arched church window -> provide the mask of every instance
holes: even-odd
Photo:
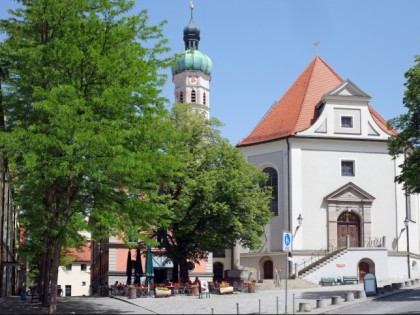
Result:
[[[182,103],[184,102],[183,97],[183,92],[181,91],[179,95],[179,102]]]
[[[203,96],[203,104],[206,105],[206,94],[204,91]]]
[[[192,90],[191,95],[191,102],[194,103],[196,102],[196,91],[194,90]]]
[[[278,176],[277,172],[274,168],[270,167],[268,167],[263,169],[263,172],[268,174],[268,176],[267,185],[272,187],[272,198],[270,202],[270,209],[274,216],[278,216]]]

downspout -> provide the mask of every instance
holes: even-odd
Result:
[[[287,185],[288,203],[287,208],[288,212],[287,213],[288,216],[287,221],[287,228],[290,232],[291,228],[291,161],[291,152],[290,148],[289,137],[286,138],[287,146],[287,154],[288,158],[287,159],[288,163],[287,170],[287,176],[288,180]]]
[[[399,240],[400,236],[398,228],[398,210],[397,191],[397,183],[395,179],[396,177],[396,169],[397,171],[396,159],[394,159],[394,192],[395,210],[396,208],[395,215],[395,226],[396,244],[396,251],[399,251]]]
[[[291,152],[290,148],[289,137],[286,138],[287,146],[287,156],[288,154],[287,163],[288,163],[287,170],[287,179],[288,177],[287,190],[288,201],[287,210],[288,208],[287,217],[288,215],[287,222],[287,230],[290,231],[291,229]],[[290,277],[292,268],[291,263],[288,259],[287,261],[288,267],[288,274],[286,274],[287,279],[288,278]],[[285,254],[289,257],[290,251]],[[286,291],[287,289],[287,281],[286,283]]]
[[[406,217],[404,221],[408,221],[406,226],[407,242],[407,260],[408,274],[408,278],[411,279],[411,275],[410,254],[410,245],[409,241],[410,241],[409,227],[411,220],[411,210],[410,197],[407,188],[405,188],[405,203]],[[407,145],[404,149],[404,166],[406,166],[407,160],[407,152],[408,148]]]

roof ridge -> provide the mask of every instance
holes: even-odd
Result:
[[[241,146],[269,141],[293,135],[311,125],[317,114],[315,107],[323,93],[344,80],[320,57],[316,55],[282,95],[269,109],[251,132],[237,144]]]
[[[300,74],[292,83],[281,96],[281,97],[277,99],[267,111],[263,117],[262,117],[258,123],[255,128],[257,128],[264,120],[268,115],[276,106],[285,96],[287,94],[288,94],[293,87],[301,78],[304,73],[312,66],[312,71],[314,65],[315,57],[305,68]],[[253,137],[247,137],[242,140],[249,139],[253,139]],[[278,132],[277,132],[270,134],[273,135],[278,134]],[[306,87],[307,87],[309,83],[309,79],[306,85]],[[301,105],[303,102],[302,100]],[[280,132],[283,133],[285,132]]]
[[[327,63],[319,56],[316,56],[316,58],[317,58],[332,72],[340,81],[344,81],[344,79]]]
[[[297,123],[298,122],[303,110],[303,105],[308,96],[307,94],[308,88],[314,73],[315,64],[317,59],[320,59],[320,57],[316,56],[315,57],[302,73],[306,71],[310,66],[311,68],[310,75],[306,84],[305,90],[304,97],[303,97],[299,107],[299,112],[297,116],[296,123],[295,123],[292,131],[290,132],[294,134],[295,134],[297,130],[296,131]],[[300,78],[299,76],[298,80]]]

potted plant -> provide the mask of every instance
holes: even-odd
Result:
[[[219,287],[219,293],[222,294],[228,294],[233,293],[233,287],[228,284],[230,283],[226,282],[222,282]]]
[[[192,284],[191,286],[190,284],[191,291],[191,295],[196,296],[200,295],[199,294],[199,285],[197,284]]]
[[[255,281],[250,281],[252,280],[248,281],[247,280],[248,292],[249,293],[255,293],[256,285]]]
[[[155,297],[157,298],[162,297],[166,297],[171,296],[171,290],[170,292],[169,288],[162,286],[156,286],[155,289]]]

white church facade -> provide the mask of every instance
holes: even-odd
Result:
[[[344,80],[320,57],[316,56],[284,95],[267,113],[249,135],[238,144],[248,160],[269,175],[269,183],[273,186],[272,217],[271,224],[266,226],[261,248],[253,252],[243,248],[236,248],[233,254],[238,268],[253,271],[253,279],[273,279],[277,270],[285,277],[287,268],[290,277],[298,277],[318,284],[322,277],[356,276],[361,281],[366,273],[374,273],[378,281],[419,277],[420,252],[419,223],[420,208],[418,195],[406,196],[402,186],[394,181],[404,157],[395,160],[388,154],[387,139],[396,132],[387,128],[386,122],[369,104],[371,97],[349,80]],[[291,248],[283,248],[283,231],[292,234]],[[286,254],[290,255],[286,269]]]
[[[247,159],[269,175],[269,183],[273,188],[273,198],[270,206],[273,213],[271,223],[265,227],[265,232],[260,249],[252,252],[245,248],[238,247],[218,253],[209,253],[207,261],[201,264],[201,277],[218,280],[228,277],[233,278],[273,279],[279,270],[281,277],[300,277],[317,284],[324,277],[354,276],[361,281],[366,273],[374,273],[378,281],[420,277],[420,204],[418,195],[406,196],[402,186],[394,181],[400,170],[399,166],[403,161],[403,155],[394,160],[388,153],[387,140],[397,132],[389,129],[386,122],[370,105],[371,97],[350,80],[343,80],[321,57],[316,56],[281,98],[271,108],[249,135],[237,145]],[[191,20],[184,30],[185,51],[172,68],[175,103],[190,103],[195,111],[202,111],[210,117],[210,88],[212,60],[198,49],[200,38],[200,30],[193,20],[193,8],[191,4]],[[291,233],[292,239],[291,247],[284,251],[283,232]]]

